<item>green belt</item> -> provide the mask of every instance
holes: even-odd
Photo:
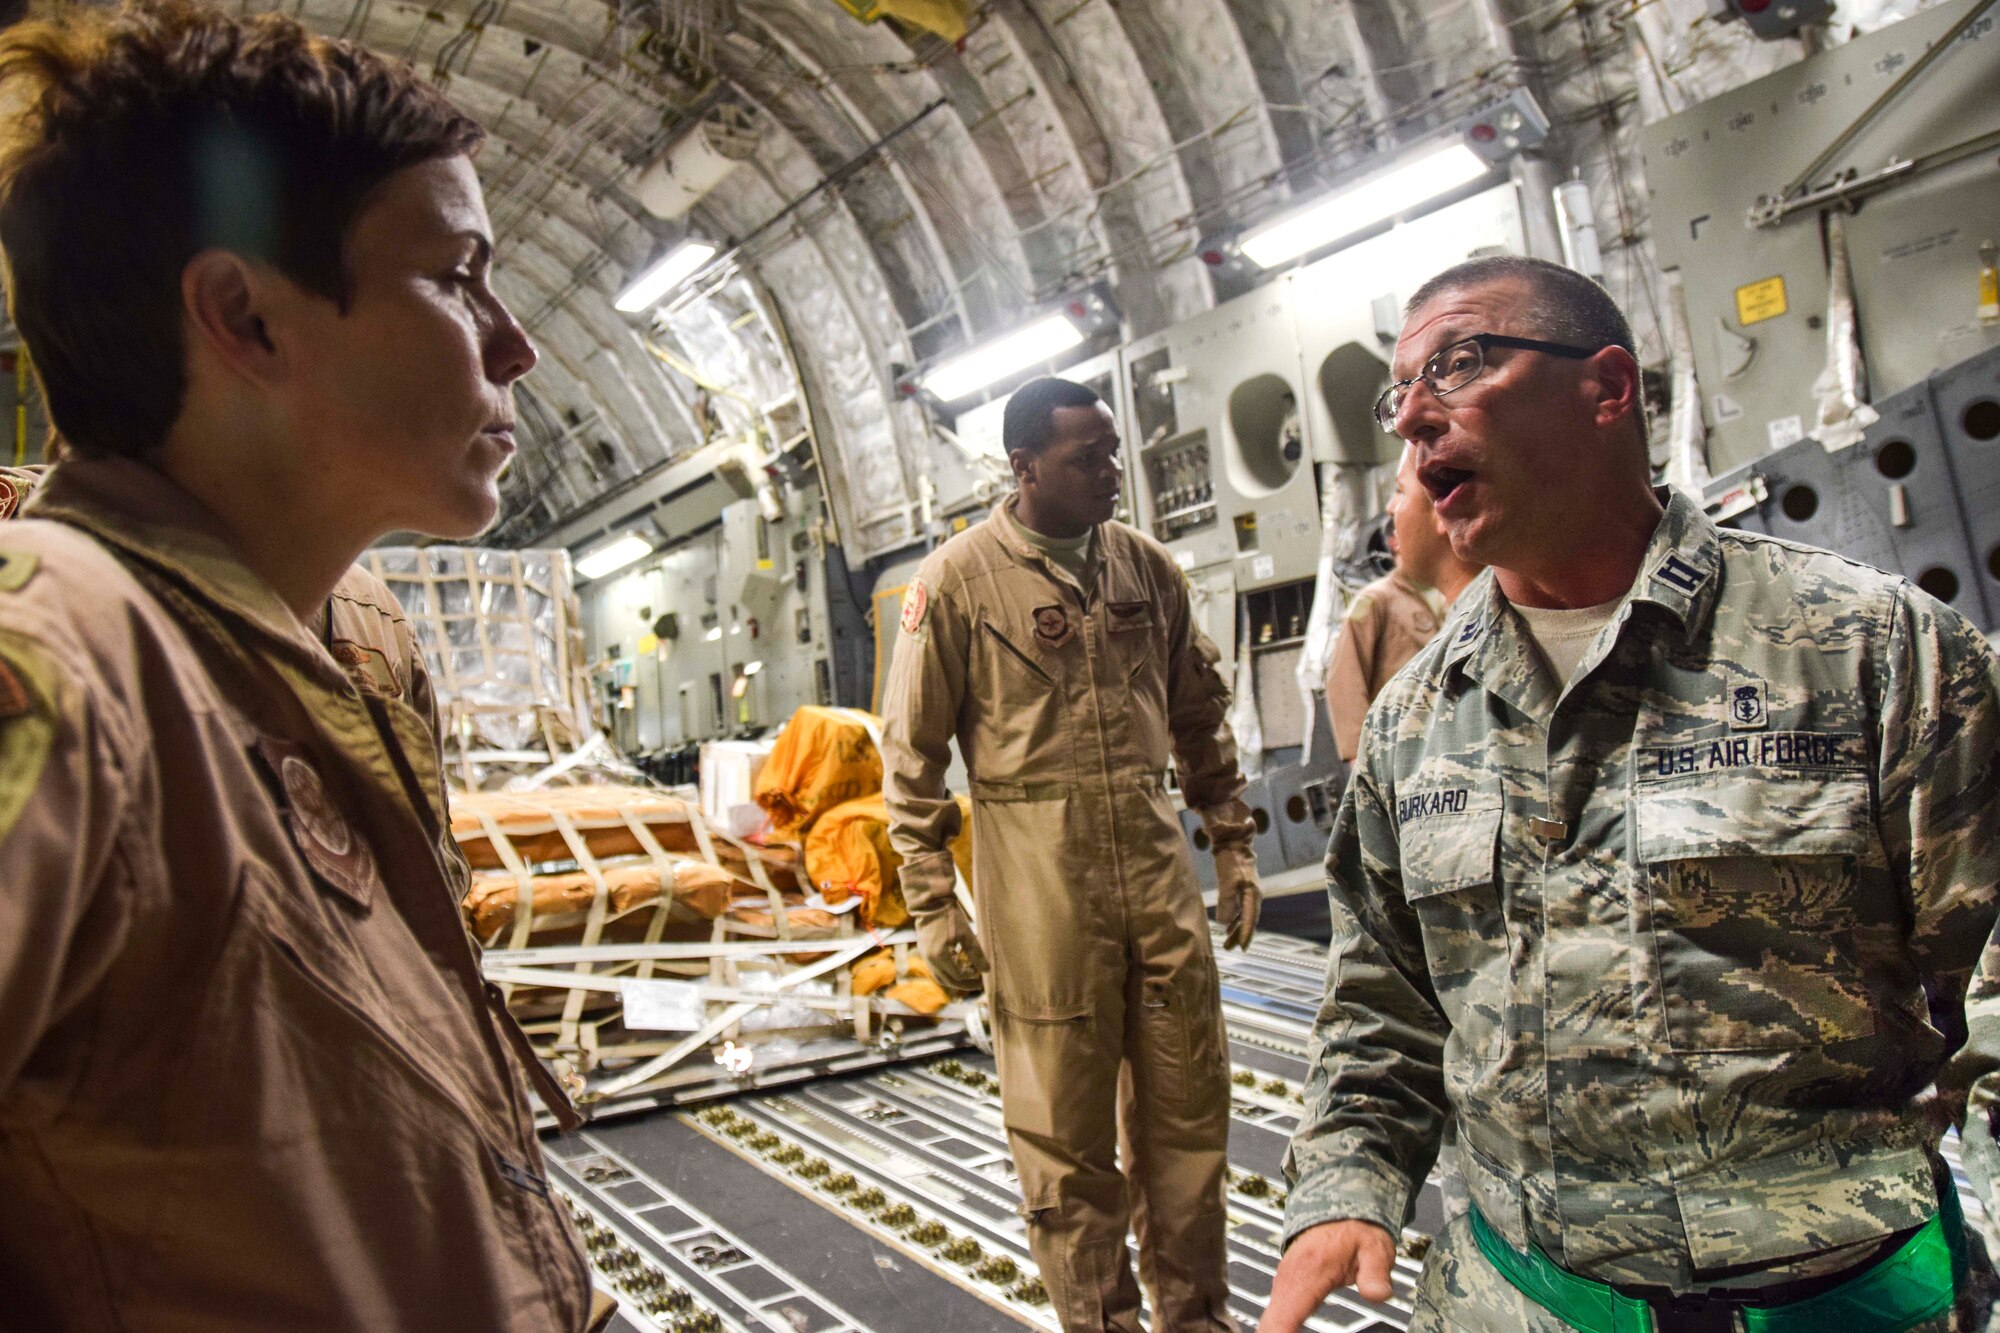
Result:
[[[1964,1273],[1963,1219],[1955,1192],[1948,1184],[1941,1192],[1940,1210],[1892,1255],[1838,1286],[1805,1299],[1780,1305],[1740,1307],[1747,1333],[1895,1333],[1950,1310]],[[1470,1213],[1471,1230],[1481,1253],[1514,1287],[1580,1333],[1654,1333],[1654,1318],[1647,1301],[1565,1271],[1533,1244],[1525,1254],[1515,1250],[1492,1229],[1475,1206]]]

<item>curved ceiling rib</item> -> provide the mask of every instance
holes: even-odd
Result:
[[[898,375],[1014,326],[1037,307],[1096,282],[1107,287],[1132,337],[1208,309],[1242,278],[1202,264],[1198,249],[1529,79],[1549,104],[1553,169],[1590,182],[1612,287],[1651,346],[1659,275],[1645,236],[1646,197],[1630,139],[1637,124],[1798,58],[1796,42],[1763,43],[1702,17],[1705,0],[1652,0],[1628,12],[1498,0],[982,0],[957,45],[892,21],[864,25],[829,0],[295,0],[281,7],[325,35],[353,39],[428,73],[493,135],[479,165],[502,250],[497,281],[546,353],[532,381],[509,536],[546,532],[640,474],[722,435],[795,433],[799,398],[815,421],[830,500],[858,560],[919,537],[931,428],[922,408],[896,391]],[[655,218],[632,195],[633,178],[721,98],[759,112],[762,146],[679,221]],[[741,239],[796,204],[798,210],[729,259],[705,300],[662,312],[647,327],[611,307],[633,272],[691,230]],[[1864,27],[1912,0],[1853,0]],[[906,126],[874,159],[855,159]]]
[[[750,19],[798,75],[792,89],[767,88],[761,92],[768,107],[811,98],[823,111],[818,118],[792,116],[785,121],[797,136],[803,125],[839,119],[850,131],[836,154],[819,155],[824,171],[832,172],[926,111],[940,97],[929,79],[919,81],[929,95],[920,99],[902,95],[901,80],[842,79],[838,67],[888,64],[910,55],[885,29],[846,24],[854,32],[880,39],[863,45],[842,43],[840,32],[828,30],[825,20],[841,14],[831,6],[808,23],[806,14],[774,8]],[[960,332],[976,327],[964,300],[967,269],[947,245],[933,215],[933,205],[913,180],[911,167],[929,156],[927,125],[842,185],[841,193],[884,257],[895,259],[905,329],[927,329],[938,323],[955,323]],[[828,54],[825,61],[808,54],[815,48]]]
[[[777,298],[820,436],[822,456],[835,455],[826,483],[843,534],[864,534],[860,549],[884,549],[916,538],[915,477],[927,431],[919,409],[894,393],[891,363],[909,364],[911,351],[876,253],[837,190],[817,197],[762,239],[746,264]],[[766,126],[764,146],[752,163],[732,175],[726,202],[720,189],[700,206],[743,235],[811,191],[823,177],[810,155],[779,122]],[[742,196],[752,183],[763,185],[765,196],[754,209],[742,208]]]
[[[1023,230],[1042,239],[1055,281],[1036,293],[1044,298],[1059,294],[1061,288],[1106,277],[1130,327],[1139,332],[1160,326],[1172,318],[1157,275],[1136,264],[1113,263],[1111,253],[1128,249],[1137,254],[1143,245],[1143,226],[1125,199],[1099,191],[1114,179],[1115,158],[1067,60],[1028,0],[994,0],[985,22],[968,35],[960,63],[982,89],[986,117],[1009,133],[1028,176],[1013,187],[1034,194],[1041,216]]]
[[[1146,239],[1159,296],[1159,314],[1144,320],[1128,308],[1129,332],[1136,336],[1153,330],[1153,318],[1168,324],[1212,306],[1216,297],[1204,266],[1193,257],[1192,219],[1205,190],[1178,147],[1176,132],[1154,78],[1129,37],[1119,9],[1101,0],[1066,7],[1052,20],[1042,21],[1039,9],[1026,5],[1063,58],[1065,74],[1082,68],[1095,76],[1075,83],[1103,137],[1109,160],[1109,179],[1098,187],[1101,192],[1116,192],[1119,205],[1130,214],[1129,229]],[[1162,259],[1177,242],[1182,255]]]

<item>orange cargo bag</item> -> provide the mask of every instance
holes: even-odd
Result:
[[[811,884],[829,904],[838,905],[857,895],[863,900],[859,911],[864,925],[895,930],[911,920],[899,886],[900,856],[893,850],[888,837],[889,815],[880,793],[836,806],[816,820],[805,842],[804,859]],[[968,882],[971,874],[971,824],[969,799],[960,794],[961,829],[951,846],[954,861]]]
[[[841,803],[881,790],[883,778],[882,762],[869,733],[879,720],[858,710],[805,705],[793,715],[759,773],[753,796],[771,818],[775,837],[800,838],[819,816]]]

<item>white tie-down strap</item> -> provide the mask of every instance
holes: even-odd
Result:
[[[597,1090],[600,1098],[611,1097],[656,1077],[707,1045],[718,1035],[768,1003],[768,999],[732,1004],[716,1017],[665,1053],[609,1081]],[[865,938],[816,962],[787,973],[775,980],[770,989],[773,995],[843,967],[880,946],[874,938]]]

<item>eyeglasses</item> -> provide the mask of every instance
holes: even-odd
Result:
[[[1421,380],[1436,397],[1446,396],[1474,381],[1485,370],[1487,348],[1500,347],[1536,351],[1572,359],[1586,358],[1602,350],[1488,333],[1479,333],[1447,346],[1431,357],[1416,376],[1393,383],[1377,398],[1373,412],[1385,433],[1395,434],[1397,417],[1410,389]]]

